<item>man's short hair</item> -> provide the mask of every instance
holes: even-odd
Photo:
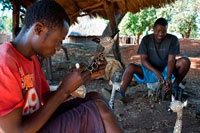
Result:
[[[166,19],[164,18],[160,18],[156,20],[154,24],[154,27],[158,25],[167,26],[168,26],[168,23]]]
[[[26,30],[30,28],[34,23],[39,22],[40,22],[49,28],[52,29],[56,27],[63,27],[64,23],[64,20],[68,22],[69,26],[70,24],[70,20],[68,16],[65,11],[59,4],[52,0],[42,0],[35,3],[27,10],[23,25],[23,27],[24,25]]]

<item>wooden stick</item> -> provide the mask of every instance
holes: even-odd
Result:
[[[102,0],[100,3],[87,7],[82,9],[75,13],[69,16],[72,17],[79,15],[80,13],[85,11],[86,10],[95,8],[100,6],[104,4],[103,3]]]

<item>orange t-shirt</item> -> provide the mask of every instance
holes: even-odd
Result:
[[[6,115],[7,114],[13,110],[17,108],[22,107],[23,109],[23,115],[27,115],[32,113],[39,109],[42,104],[42,94],[48,91],[49,91],[49,86],[41,69],[41,66],[36,56],[32,56],[30,60],[26,58],[15,49],[11,43],[5,43],[1,45],[0,46],[0,99],[0,116]]]

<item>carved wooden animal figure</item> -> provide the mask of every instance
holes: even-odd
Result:
[[[183,108],[187,106],[187,100],[183,103],[177,100],[176,101],[173,95],[172,96],[172,100],[170,104],[168,112],[169,110],[170,112],[170,110],[177,113],[177,117],[176,122],[175,124],[173,133],[181,133],[182,127],[182,122]]]
[[[122,80],[123,71],[121,70],[116,70],[113,75],[111,80],[112,86],[112,91],[111,96],[109,102],[109,106],[112,107],[110,108],[114,110],[114,106],[115,94],[116,90],[120,88],[121,78]]]
[[[100,44],[103,48],[104,46],[103,56],[106,57],[106,56],[112,48],[112,47],[114,43],[117,39],[117,34],[119,33],[119,29],[118,31],[113,34],[113,35],[109,37],[109,36],[101,38],[102,39],[98,38],[95,38],[91,41],[93,41]],[[114,79],[112,82],[112,87],[113,85],[111,96],[109,103],[110,107],[113,109],[114,109],[114,105],[115,93],[116,91],[120,86],[121,77],[119,77],[123,74],[119,71],[116,72],[115,71],[113,75]]]
[[[101,38],[95,38],[91,40],[93,41],[100,44],[103,48],[104,46],[104,50],[103,53],[105,58],[106,56],[112,48],[112,47],[114,43],[117,39],[117,35],[119,32],[119,30],[117,30],[112,36],[108,36]]]

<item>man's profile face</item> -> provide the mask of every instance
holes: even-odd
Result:
[[[67,35],[69,28],[69,26],[67,22],[65,20],[64,25],[62,28],[58,28],[58,27],[52,30],[48,30],[43,34],[38,36],[41,38],[39,40],[37,45],[36,43],[33,47],[34,51],[39,55],[45,58],[46,58],[55,54],[55,52],[59,50],[61,45],[62,40],[64,40],[66,35]]]
[[[156,41],[156,42],[160,43],[165,36],[166,36],[167,30],[167,26],[163,26],[158,24],[154,27],[154,34]]]

